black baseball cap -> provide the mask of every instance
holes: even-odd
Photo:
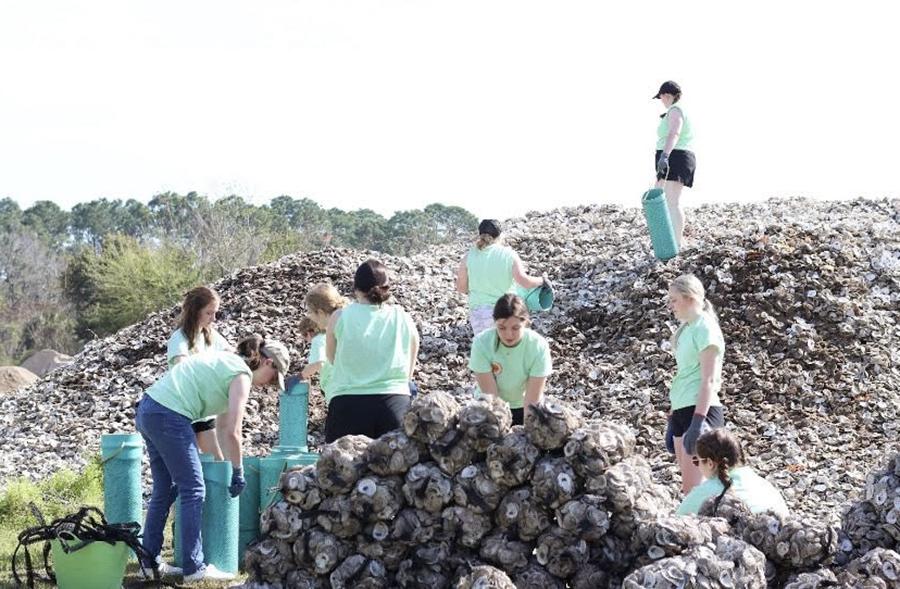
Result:
[[[480,223],[478,228],[479,234],[486,234],[491,236],[495,238],[499,237],[501,233],[501,229],[500,225],[498,221],[494,219],[483,219]]]
[[[675,82],[670,80],[664,82],[660,87],[656,95],[651,98],[655,99],[659,99],[663,93],[664,94],[681,95],[681,87]]]

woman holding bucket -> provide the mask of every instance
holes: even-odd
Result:
[[[701,471],[692,461],[697,440],[704,432],[724,425],[724,411],[718,395],[721,385],[722,360],[725,349],[724,339],[712,305],[706,298],[703,284],[691,273],[674,278],[669,288],[667,304],[680,324],[672,337],[671,344],[677,366],[669,394],[671,405],[666,434],[666,449],[675,454],[682,476],[682,490],[686,495],[704,478]]]
[[[329,388],[330,398],[325,426],[325,442],[329,443],[345,435],[360,434],[375,438],[401,426],[401,420],[410,405],[410,383],[415,367],[419,344],[419,335],[413,319],[400,305],[390,303],[391,287],[387,269],[380,261],[369,259],[357,268],[354,278],[355,302],[343,308],[334,310],[329,319],[326,332],[326,356],[333,366]]]
[[[170,369],[177,364],[191,355],[208,351],[233,351],[231,344],[220,335],[213,325],[221,303],[218,294],[212,289],[205,286],[201,286],[188,291],[184,298],[177,328],[169,338],[167,346],[167,362]],[[197,439],[197,445],[201,453],[213,455],[217,461],[224,458],[215,434],[215,417],[205,417],[191,424]]]
[[[527,306],[519,295],[505,294],[496,301],[492,311],[495,326],[477,335],[472,342],[469,365],[475,376],[481,394],[498,396],[509,404],[512,412],[514,425],[524,424],[524,416],[529,406],[539,401],[543,393],[547,378],[552,372],[552,362],[548,342],[539,334],[529,328],[530,318]]]
[[[217,351],[189,356],[168,371],[146,391],[138,406],[136,418],[137,429],[144,439],[148,452],[153,487],[147,511],[142,543],[145,549],[159,561],[165,523],[170,508],[176,497],[180,501],[182,562],[185,583],[203,580],[227,580],[234,577],[204,563],[200,532],[205,486],[192,422],[209,415],[217,415],[217,433],[233,470],[229,491],[233,498],[240,494],[245,485],[242,469],[241,431],[245,406],[252,386],[278,385],[282,390],[290,356],[283,344],[255,335],[244,339],[238,344],[236,353]],[[178,574],[176,570],[165,564],[166,572]],[[157,567],[156,562],[144,562],[144,567]]]
[[[550,285],[545,277],[535,277],[526,273],[524,265],[516,252],[502,243],[500,223],[492,219],[484,219],[479,225],[479,235],[474,245],[461,260],[457,270],[456,287],[459,293],[467,294],[470,312],[470,323],[475,336],[494,325],[493,308],[498,298],[504,294],[511,292],[516,284],[528,289],[532,289]]]
[[[696,165],[696,157],[692,150],[693,135],[690,122],[681,105],[677,104],[681,97],[681,90],[679,85],[673,81],[666,81],[660,87],[658,93],[652,98],[660,100],[667,111],[662,115],[658,128],[658,137],[654,159],[657,182],[656,187],[664,190],[666,197],[673,230],[679,250],[683,248],[684,215],[681,203],[681,194],[684,187],[692,187]]]

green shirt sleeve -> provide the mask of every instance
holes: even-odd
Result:
[[[715,346],[721,355],[724,351],[724,340],[719,327],[711,317],[704,317],[703,320],[699,321],[692,333],[693,341],[698,353],[710,346]]]
[[[219,351],[231,351],[232,346],[218,331],[213,328],[212,331],[212,349]]]
[[[175,366],[174,359],[180,356],[189,356],[190,352],[188,342],[181,329],[179,327],[170,337],[167,344],[167,364],[169,368]]]
[[[324,334],[318,334],[311,340],[308,358],[308,363],[313,364],[326,361],[326,343]]]
[[[490,352],[492,340],[491,336],[495,330],[487,330],[478,335],[473,341],[470,354],[469,369],[476,373],[492,373],[492,365],[491,367],[492,356]]]
[[[724,487],[718,479],[709,479],[693,488],[683,500],[676,513],[679,515],[697,514],[705,501],[709,498],[721,493]]]

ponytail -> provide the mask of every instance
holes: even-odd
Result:
[[[714,517],[717,513],[719,506],[725,495],[732,485],[732,480],[729,474],[730,468],[723,462],[718,463],[717,472],[718,479],[722,482],[724,488],[715,500],[713,512]]]
[[[713,515],[715,515],[720,504],[726,493],[732,486],[732,480],[729,473],[732,468],[743,465],[745,461],[743,450],[740,441],[734,434],[723,428],[716,428],[704,434],[698,438],[696,446],[697,456],[714,462],[717,467],[717,477],[722,483],[724,488],[715,501]]]
[[[238,354],[252,371],[259,368],[262,358],[261,349],[265,344],[265,339],[256,333],[239,341],[236,349]]]

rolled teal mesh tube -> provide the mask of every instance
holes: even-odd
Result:
[[[232,466],[230,461],[203,461],[202,466],[206,493],[203,509],[202,532],[204,559],[207,564],[211,564],[223,571],[234,573],[238,572],[239,499],[230,496],[228,489],[232,474]]]
[[[642,198],[642,206],[649,232],[654,253],[659,260],[668,260],[678,255],[678,248],[669,212],[665,192],[661,189],[655,188],[645,192]]]
[[[122,523],[137,522],[143,525],[142,512],[141,461],[143,450],[143,441],[139,433],[118,433],[101,435],[101,454],[103,466],[104,512],[109,523]]]
[[[308,446],[307,434],[308,412],[308,400],[309,386],[307,382],[300,381],[298,377],[294,376],[286,380],[285,391],[279,395],[279,446],[300,448],[302,452],[306,451]]]
[[[281,494],[278,487],[281,474],[290,467],[317,463],[318,453],[304,452],[290,455],[274,455],[260,459],[260,512],[281,499]]]
[[[244,552],[249,544],[258,538],[260,529],[260,457],[243,457],[243,468],[246,485],[244,490],[239,497],[239,523],[238,554],[239,564],[242,569]]]

